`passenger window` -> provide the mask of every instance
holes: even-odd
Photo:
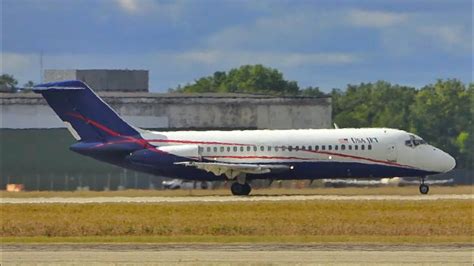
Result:
[[[361,145],[361,150],[365,150],[365,145]]]
[[[250,152],[251,151],[251,147],[249,146],[247,146],[247,151]]]
[[[290,153],[293,149],[293,147],[292,146],[288,146],[288,150]]]
[[[352,145],[348,145],[348,149],[351,150],[352,150]]]
[[[277,146],[275,146],[274,150],[275,148],[275,152],[278,152],[279,151],[279,147]]]
[[[372,145],[368,145],[368,150],[372,150]]]
[[[219,148],[215,147],[213,149],[214,152],[217,152],[219,150],[217,149]]]
[[[341,150],[345,150],[345,145],[343,143],[341,146]]]
[[[220,148],[220,152],[224,152],[225,149],[222,145]]]
[[[267,149],[267,151],[271,151],[272,147],[270,146],[268,146]]]
[[[282,151],[286,151],[286,146],[283,146],[281,147]]]
[[[260,151],[262,151],[262,153],[265,149],[265,147],[264,146],[260,146]]]
[[[299,151],[299,146],[296,146],[295,149],[295,151]]]
[[[335,147],[335,150],[338,150],[338,145],[335,145],[334,149]]]
[[[244,151],[244,147],[242,145],[240,148],[241,153],[242,152]]]
[[[319,150],[319,146],[317,144],[315,147],[315,151],[318,151]]]
[[[231,151],[231,147],[228,146],[227,148],[227,152],[230,152]]]
[[[211,147],[207,147],[207,152],[211,152]]]
[[[301,150],[306,150],[306,148],[307,147],[303,146],[302,145]]]
[[[257,146],[253,146],[253,149],[256,153],[257,149]]]
[[[233,148],[234,153],[235,151],[236,153],[238,149],[235,145]]]
[[[325,150],[325,145],[321,145],[321,150]]]
[[[328,145],[328,150],[332,150],[332,145]]]
[[[311,151],[312,151],[312,146],[310,146],[312,145],[308,146],[308,150]]]
[[[354,145],[354,150],[358,150],[358,145]]]

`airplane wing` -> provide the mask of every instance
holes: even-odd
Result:
[[[187,162],[178,162],[174,164],[183,165],[189,167],[194,167],[198,169],[204,170],[208,172],[211,172],[216,175],[220,175],[224,174],[230,179],[234,178],[241,174],[263,174],[273,172],[280,172],[285,171],[291,169],[291,166],[287,165],[258,164],[244,164],[224,163],[204,162],[200,162],[191,161]]]

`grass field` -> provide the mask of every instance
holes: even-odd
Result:
[[[471,200],[445,200],[441,201],[361,201],[357,202],[345,201],[268,202],[212,203],[125,204],[0,204],[1,223],[0,238],[2,242],[149,242],[155,243],[186,242],[228,243],[233,242],[292,242],[296,243],[317,242],[373,242],[396,243],[472,243],[474,232],[473,204]]]
[[[135,190],[113,191],[76,191],[72,192],[66,191],[57,192],[45,191],[19,192],[12,192],[0,191],[0,198],[23,198],[46,197],[129,197],[166,196],[190,196],[231,195],[230,189],[200,190]],[[412,186],[400,187],[392,186],[386,187],[373,187],[367,188],[363,187],[357,188],[317,188],[295,189],[280,189],[276,188],[268,189],[253,189],[251,195],[419,195],[418,186]],[[430,194],[474,194],[474,186],[430,186]]]

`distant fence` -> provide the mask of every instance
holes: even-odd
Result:
[[[88,188],[92,190],[101,190],[108,189],[115,190],[121,188],[138,188],[143,189],[160,186],[163,178],[128,170],[108,164],[96,161],[91,158],[77,154],[69,150],[69,146],[75,142],[66,129],[28,129],[22,130],[0,129],[0,183],[1,189],[5,189],[7,183],[13,183],[24,184],[26,190],[75,190],[79,188]]]

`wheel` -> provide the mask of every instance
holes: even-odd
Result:
[[[425,184],[421,184],[419,188],[420,193],[423,194],[428,194],[429,190],[429,186]]]
[[[246,183],[242,186],[244,186],[244,195],[249,195],[251,191],[251,186],[247,183]]]
[[[250,185],[248,183],[242,184],[236,182],[231,185],[231,191],[233,195],[247,195],[250,193],[251,189]]]
[[[240,184],[236,182],[234,182],[231,186],[231,191],[233,195],[241,195],[243,188],[244,187]]]

